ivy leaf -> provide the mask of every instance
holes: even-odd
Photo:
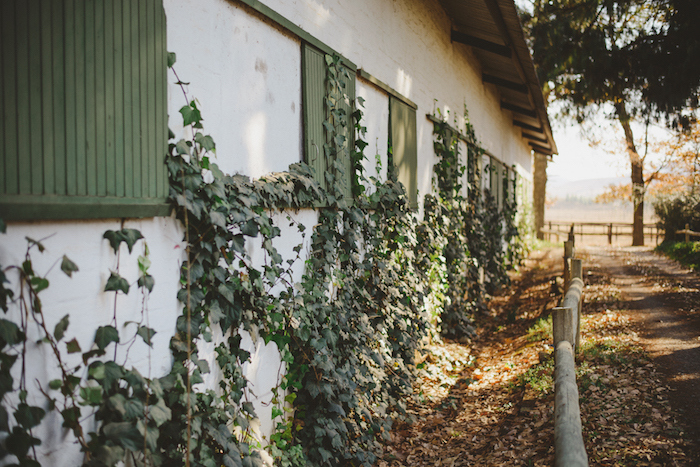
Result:
[[[6,233],[6,224],[4,220],[5,219],[0,218],[0,233]]]
[[[107,230],[102,236],[109,241],[110,245],[116,254],[118,252],[119,246],[122,240],[122,236],[119,231]]]
[[[102,393],[103,395],[102,387],[98,386],[89,386],[85,387],[80,387],[80,396],[83,401],[81,405],[95,406],[99,406],[102,402]]]
[[[132,423],[128,422],[118,422],[114,423],[109,423],[103,426],[102,430],[107,439],[112,441],[116,444],[120,445],[129,450],[136,452],[143,448],[143,437]]]
[[[102,237],[108,240],[115,253],[118,253],[119,247],[122,241],[126,243],[130,254],[131,253],[134,245],[138,240],[144,238],[141,233],[141,232],[135,229],[122,229],[118,231],[107,230]]]
[[[164,423],[170,420],[172,416],[171,409],[165,405],[164,399],[159,399],[158,403],[149,407],[149,414],[155,423],[158,428]]]
[[[110,325],[106,326],[102,326],[97,329],[94,341],[100,350],[104,350],[111,342],[119,343],[119,337],[117,329]]]
[[[141,336],[145,343],[151,347],[153,347],[152,342],[152,337],[157,333],[154,330],[145,326],[139,326],[137,333],[137,335]]]
[[[21,342],[24,338],[24,333],[20,331],[19,327],[14,323],[8,320],[0,319],[0,349],[3,348],[7,345],[13,346]]]
[[[49,382],[49,388],[53,390],[59,390],[62,385],[62,381],[59,379],[54,379]]]
[[[33,287],[35,293],[38,293],[48,288],[49,286],[49,282],[47,279],[36,276],[31,278],[31,283]]]
[[[68,277],[72,277],[72,273],[78,271],[79,269],[77,265],[73,262],[65,255],[64,254],[61,264],[61,269]]]
[[[210,219],[212,223],[213,224],[222,228],[225,229],[227,228],[226,217],[223,213],[214,210],[210,212]]]
[[[250,220],[242,227],[241,232],[245,235],[251,237],[257,237],[259,230],[258,224],[253,220]]]
[[[192,100],[189,105],[184,106],[179,110],[183,117],[183,125],[186,126],[192,124],[196,128],[202,127],[200,123],[202,120],[201,114],[199,110],[196,105],[196,101]]]
[[[73,338],[72,340],[66,343],[67,349],[67,351],[69,354],[81,352],[81,349],[79,344],[76,338]]]
[[[204,135],[198,131],[194,138],[195,142],[207,151],[212,151],[215,149],[215,145],[214,141],[212,137],[208,135]]]
[[[176,62],[176,53],[172,52],[168,52],[167,55],[167,64],[168,68],[172,68]]]
[[[104,291],[117,291],[121,290],[124,294],[128,294],[129,288],[129,283],[123,278],[116,273],[112,272],[106,284]]]
[[[65,331],[69,324],[69,315],[67,314],[57,323],[54,329],[54,336],[57,341],[61,341],[64,336]]]
[[[26,429],[31,429],[39,424],[45,415],[45,411],[39,407],[30,406],[25,403],[20,403],[17,408],[14,414],[16,420],[19,425]]]
[[[137,285],[140,287],[144,287],[150,292],[152,292],[155,283],[155,279],[150,275],[149,274],[145,274],[138,279],[138,281]]]
[[[6,439],[4,443],[3,443],[9,453],[13,454],[21,459],[26,457],[29,450],[32,446],[40,445],[41,441],[38,439],[31,436],[19,427],[14,427],[12,432]]]

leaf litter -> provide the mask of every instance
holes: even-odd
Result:
[[[519,273],[514,275],[512,285],[489,301],[489,313],[478,317],[478,335],[469,342],[437,341],[425,347],[417,360],[421,375],[407,408],[410,421],[396,423],[385,446],[384,456],[375,463],[379,467],[412,466],[496,466],[505,465],[550,466],[554,463],[553,431],[553,365],[549,311],[561,297],[561,261],[554,250],[535,251]],[[639,343],[637,335],[621,307],[621,290],[611,284],[610,277],[599,267],[592,265],[587,268],[581,350],[576,359],[584,439],[591,466],[675,466],[694,465],[688,454],[689,443],[668,400],[669,388]]]

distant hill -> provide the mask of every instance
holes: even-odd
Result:
[[[552,179],[547,182],[547,194],[548,198],[553,199],[563,200],[567,198],[592,199],[605,191],[610,184],[616,185],[630,181],[625,177],[610,177],[608,178],[603,178],[580,180],[574,181],[558,179]]]
[[[609,185],[624,183],[629,179],[625,177],[609,177],[611,178],[590,179],[573,181],[553,179],[547,183],[547,197],[554,202],[545,208],[545,221],[582,222],[632,222],[632,204],[627,201],[618,201],[608,204],[595,203],[594,198],[605,191]],[[645,222],[655,222],[654,212],[650,203],[645,206]]]

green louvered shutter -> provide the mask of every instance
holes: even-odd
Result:
[[[347,120],[347,124],[343,132],[347,142],[344,150],[341,155],[343,165],[345,173],[345,181],[343,189],[345,200],[350,203],[352,199],[352,188],[354,181],[354,169],[351,154],[355,144],[354,135],[354,127],[353,116],[354,108],[353,104],[355,100],[355,72],[349,72],[349,78],[346,82],[345,91],[348,99],[341,104],[341,108],[345,110]]]
[[[390,108],[390,129],[393,166],[397,169],[397,178],[406,188],[411,208],[417,208],[417,143],[416,110],[400,100],[390,96],[389,102]]]
[[[302,82],[303,104],[304,147],[305,161],[314,169],[316,179],[323,188],[327,189],[325,174],[329,167],[324,151],[324,145],[331,140],[323,125],[330,115],[325,102],[325,98],[328,92],[326,77],[327,68],[326,61],[326,54],[308,44],[304,43],[302,47]],[[349,99],[341,104],[341,108],[345,110],[347,118],[347,125],[341,132],[346,138],[347,144],[344,150],[338,154],[345,171],[343,190],[346,200],[351,202],[352,196],[353,168],[351,154],[351,150],[354,146],[354,126],[352,121],[353,105],[355,97],[355,86],[354,73],[350,73],[350,77],[347,81],[344,91]]]
[[[148,217],[167,214],[168,179],[164,160],[167,149],[167,87],[166,26],[162,0],[3,0],[0,18],[0,64],[2,125],[0,131],[0,216],[6,219],[67,219],[123,217]]]
[[[304,148],[305,162],[314,169],[316,179],[322,187],[326,187],[324,174],[327,168],[324,154],[325,134],[323,123],[326,118],[324,99],[326,92],[326,72],[325,55],[318,50],[308,45],[304,44],[302,48],[302,82],[303,104]]]

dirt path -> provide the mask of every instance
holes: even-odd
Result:
[[[584,251],[591,266],[598,265],[610,274],[612,281],[622,292],[620,308],[628,309],[633,324],[637,326],[641,343],[650,355],[658,369],[664,374],[667,383],[672,389],[670,396],[671,405],[678,414],[687,432],[687,438],[696,458],[700,460],[700,279],[697,275],[678,266],[675,262],[655,254],[648,248],[617,248],[587,247]]]
[[[584,263],[587,272],[581,348],[577,356],[577,372],[585,443],[591,466],[624,467],[631,465],[655,467],[700,465],[700,457],[692,450],[700,418],[700,372],[697,367],[700,342],[700,295],[690,276],[644,251],[589,249]],[[490,300],[487,313],[476,317],[478,334],[471,342],[437,341],[423,349],[418,367],[421,374],[406,408],[410,421],[398,422],[387,438],[384,453],[375,467],[496,466],[510,465],[545,466],[553,465],[553,360],[551,356],[551,321],[547,317],[561,296],[560,278],[562,271],[561,252],[557,249],[534,252],[510,286]]]

